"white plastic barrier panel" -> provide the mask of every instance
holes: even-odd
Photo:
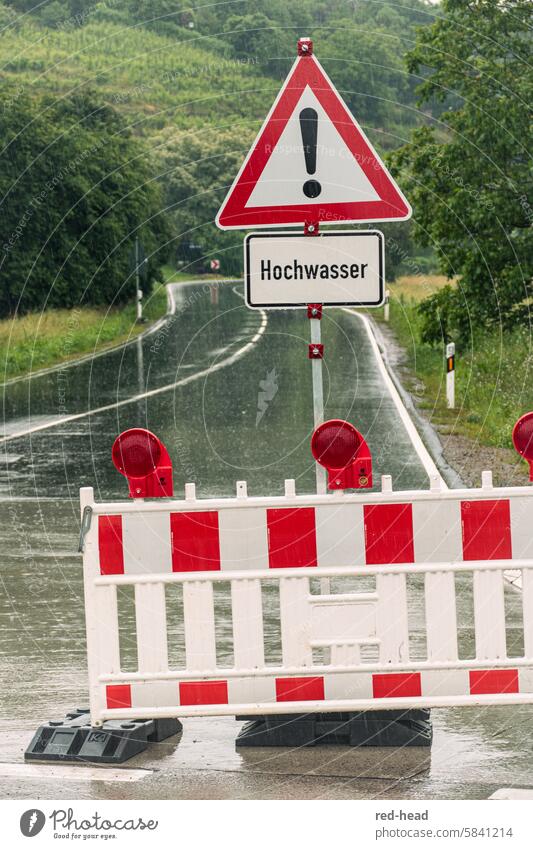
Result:
[[[92,488],[81,489],[81,507],[93,515],[84,543],[84,577],[91,715],[95,724],[111,718],[155,718],[194,715],[257,714],[490,704],[533,703],[533,488],[492,488],[489,472],[484,474],[481,489],[440,491],[437,478],[429,491],[391,492],[388,484],[381,493],[295,496],[293,481],[287,481],[284,497],[248,498],[244,482],[237,484],[237,498],[196,500],[193,485],[187,485],[185,500],[132,501],[127,503],[95,503]],[[522,572],[523,619],[519,636],[514,622],[511,658],[508,653],[504,585],[508,568]],[[131,617],[125,647],[119,641],[119,602],[129,586],[134,588],[134,623]],[[458,632],[457,585],[470,586],[471,611],[463,604],[461,628]],[[122,669],[120,656],[136,641],[136,668]],[[167,596],[181,587],[179,608],[171,605]],[[322,577],[331,578],[328,594],[320,594]]]

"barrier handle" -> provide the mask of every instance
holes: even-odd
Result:
[[[85,538],[90,529],[91,525],[92,515],[93,511],[92,507],[88,505],[83,510],[78,548],[78,553],[83,553],[85,546]]]

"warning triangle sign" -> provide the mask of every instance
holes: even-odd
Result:
[[[368,222],[409,219],[411,208],[381,160],[315,57],[311,54],[298,57],[215,219],[220,229],[248,229],[309,223]]]

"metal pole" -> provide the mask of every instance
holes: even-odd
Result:
[[[446,347],[446,384],[447,406],[450,410],[455,408],[455,343],[448,343]]]
[[[314,428],[323,423],[324,417],[322,355],[323,349],[321,343],[321,305],[311,304],[307,306],[310,323],[310,333],[311,343],[309,347],[312,360],[313,411],[314,421]],[[316,494],[327,494],[327,474],[326,469],[315,461]],[[330,578],[324,577],[320,579],[320,590],[322,595],[327,595],[331,592]]]
[[[140,288],[139,261],[139,241],[137,236],[135,242],[135,269],[136,285],[137,307],[137,321],[140,322],[142,321],[142,300],[143,294]]]
[[[312,360],[312,378],[313,400],[314,428],[323,423],[324,417],[323,382],[322,359],[321,357]],[[318,313],[316,317],[310,316],[310,331],[311,345],[321,345],[321,319]],[[327,490],[326,468],[315,462],[316,482],[316,488],[317,494],[325,494]]]

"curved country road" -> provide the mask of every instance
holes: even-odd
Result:
[[[113,469],[109,452],[116,434],[130,426],[147,426],[163,439],[173,460],[175,491],[180,494],[186,481],[195,481],[199,497],[234,493],[235,480],[247,480],[249,494],[280,493],[285,478],[295,478],[300,493],[314,489],[314,471],[308,444],[312,426],[311,373],[307,357],[308,323],[301,312],[251,312],[245,307],[238,286],[200,283],[172,287],[177,309],[158,332],[87,362],[3,387],[0,477],[0,525],[2,560],[0,595],[2,717],[0,727],[0,774],[3,798],[485,798],[501,786],[533,784],[526,734],[533,718],[531,707],[434,710],[435,737],[432,750],[352,749],[333,747],[293,750],[235,750],[234,741],[239,726],[233,718],[184,720],[184,735],[153,747],[117,772],[98,768],[24,765],[22,754],[38,724],[86,702],[86,687],[81,559],[75,554],[79,529],[78,488],[92,484],[98,499],[126,496],[125,482]],[[323,323],[326,416],[348,418],[366,435],[373,455],[375,475],[392,474],[395,489],[425,488],[428,477],[391,397],[362,322],[344,310],[327,311]],[[520,596],[510,588],[506,600],[509,617],[520,624]],[[465,595],[459,606],[460,621],[473,601]]]

